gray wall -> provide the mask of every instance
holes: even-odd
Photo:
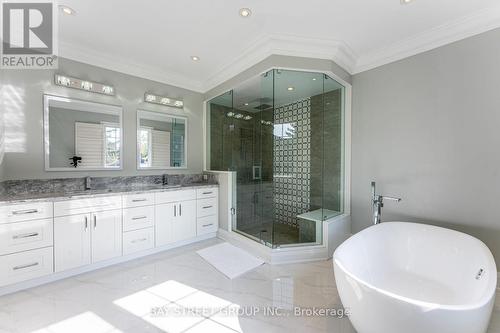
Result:
[[[59,70],[2,70],[2,111],[4,115],[5,131],[5,154],[3,171],[5,179],[23,179],[46,178],[95,176],[118,176],[158,174],[159,170],[136,170],[136,109],[166,112],[166,107],[142,102],[145,91],[184,100],[184,110],[175,110],[171,113],[188,117],[188,170],[170,170],[166,173],[197,173],[202,171],[202,94],[144,79],[65,59],[59,59]],[[65,96],[92,101],[123,106],[124,138],[124,169],[120,171],[44,172],[43,133],[43,93]],[[112,85],[116,88],[117,96],[111,97],[53,85],[55,72],[71,76]]]
[[[388,202],[383,209],[383,221],[395,220],[431,223],[450,227],[467,232],[483,240],[500,261],[500,117],[500,29],[489,32],[357,75],[353,77],[352,145],[352,208],[353,232],[357,232],[371,224],[370,180],[377,181],[379,193],[403,197],[403,201],[399,204]]]

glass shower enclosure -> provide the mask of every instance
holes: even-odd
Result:
[[[274,69],[249,80],[208,102],[207,107],[207,167],[213,171],[236,171],[236,205],[232,225],[234,231],[273,248],[300,245],[317,245],[322,243],[323,222],[343,213],[344,201],[344,121],[345,87],[324,73]]]

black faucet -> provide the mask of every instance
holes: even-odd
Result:
[[[85,179],[85,190],[91,190],[91,177],[89,176],[88,175]]]

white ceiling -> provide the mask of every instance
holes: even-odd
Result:
[[[495,28],[500,27],[500,4],[498,0],[417,0],[407,5],[401,5],[399,0],[209,0],[60,0],[61,4],[67,5],[77,11],[75,16],[61,15],[59,22],[60,56],[198,91],[205,92],[243,70],[272,54],[292,55],[334,60],[352,74],[366,70]],[[242,19],[237,12],[243,7],[250,7],[253,13],[250,18]],[[194,54],[202,59],[195,63],[189,58]]]

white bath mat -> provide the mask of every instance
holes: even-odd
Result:
[[[214,267],[229,278],[232,279],[237,277],[265,263],[261,259],[257,258],[245,251],[226,242],[197,251],[198,254]]]

